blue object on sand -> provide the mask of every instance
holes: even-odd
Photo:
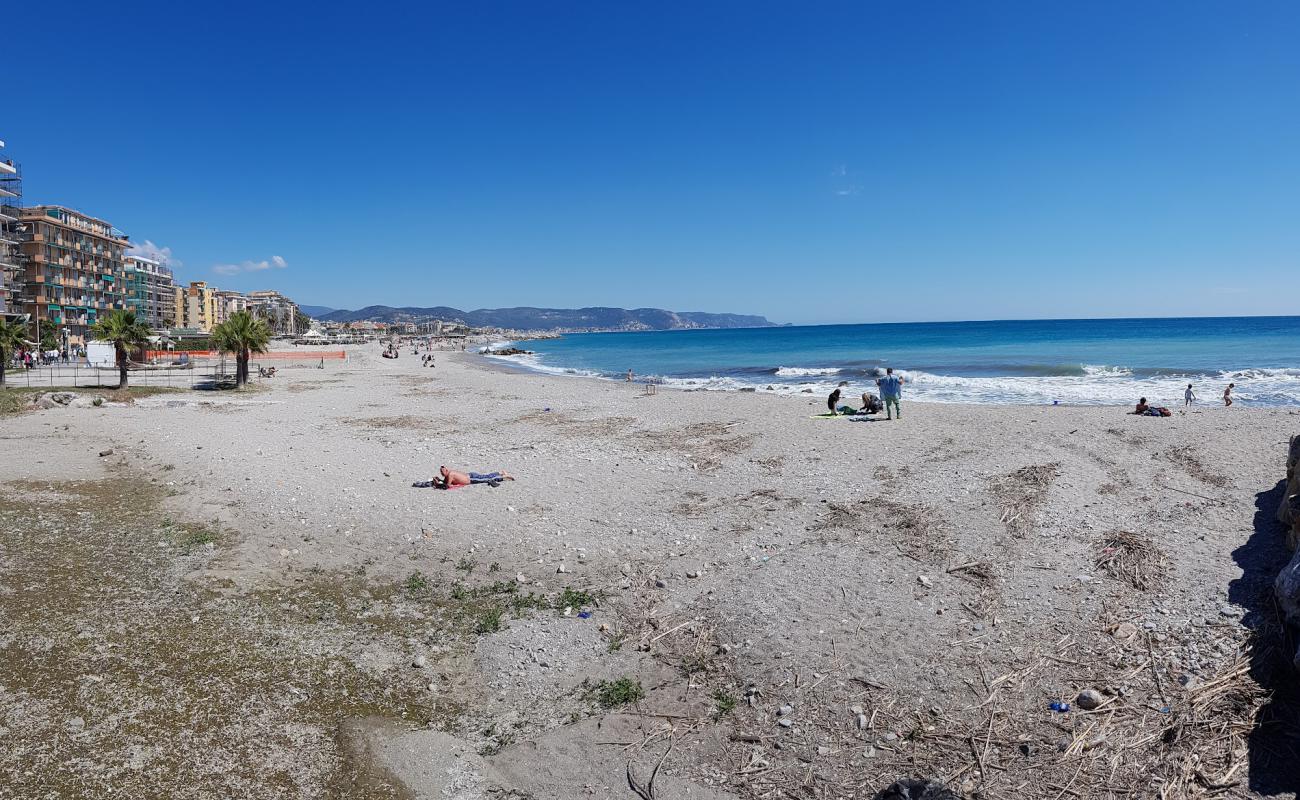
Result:
[[[1070,708],[1069,703],[1054,701],[1050,703],[1049,708],[1053,711],[1062,713],[1069,712]]]
[[[577,614],[579,618],[584,619],[590,618],[592,616],[592,612],[588,611],[581,611]]]

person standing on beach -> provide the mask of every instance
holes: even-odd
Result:
[[[1230,383],[1224,391],[1223,398],[1225,407],[1229,407],[1233,404],[1233,400],[1231,396],[1231,392],[1235,387],[1235,383]]]
[[[1185,407],[1190,406],[1195,401],[1196,397],[1195,393],[1193,391],[1193,385],[1189,383],[1185,391]]]
[[[899,403],[901,396],[901,386],[904,382],[904,378],[893,375],[893,368],[886,368],[886,375],[876,381],[880,389],[881,397],[884,402],[887,418],[892,420],[895,415],[901,420],[901,409]]]
[[[627,372],[626,378],[626,382],[633,382],[634,378],[634,372],[630,367]]]

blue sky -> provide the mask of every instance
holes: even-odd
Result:
[[[328,9],[305,3],[18,4],[6,11],[11,77],[0,100],[0,138],[23,167],[28,202],[59,202],[110,220],[134,238],[170,249],[180,276],[236,289],[278,288],[304,303],[354,308],[373,303],[463,307],[612,305],[753,313],[795,323],[955,319],[1296,313],[1294,291],[1282,291],[1300,270],[1300,4],[1291,2],[890,2],[545,3],[377,4]]]

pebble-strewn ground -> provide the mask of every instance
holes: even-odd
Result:
[[[1271,671],[1272,657],[1251,632],[1272,619],[1266,585],[1287,555],[1272,524],[1287,436],[1300,430],[1295,411],[1206,408],[1160,420],[1109,408],[905,405],[903,422],[814,419],[824,399],[666,391],[648,397],[638,385],[504,373],[470,356],[439,354],[437,369],[359,349],[344,367],[287,370],[252,393],[166,393],[133,403],[0,415],[0,797],[629,797],[627,765],[642,784],[664,756],[654,793],[661,798],[868,797],[899,776],[922,774],[979,797],[1291,796],[1300,780],[1285,762],[1296,743],[1289,697]],[[517,481],[445,492],[410,487],[439,465],[512,471]],[[1095,689],[1101,707],[1082,711],[1075,696]],[[1250,732],[1255,714],[1278,723]]]

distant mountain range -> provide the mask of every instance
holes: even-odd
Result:
[[[631,309],[597,307],[577,309],[554,309],[523,307],[466,311],[448,307],[394,307],[375,305],[353,311],[331,309],[320,306],[300,306],[303,312],[316,319],[329,322],[369,321],[390,323],[425,322],[436,320],[461,323],[473,327],[493,327],[517,330],[544,331],[563,329],[630,330],[666,330],[700,328],[727,328],[772,327],[776,325],[763,316],[697,312],[676,312],[653,308]]]

